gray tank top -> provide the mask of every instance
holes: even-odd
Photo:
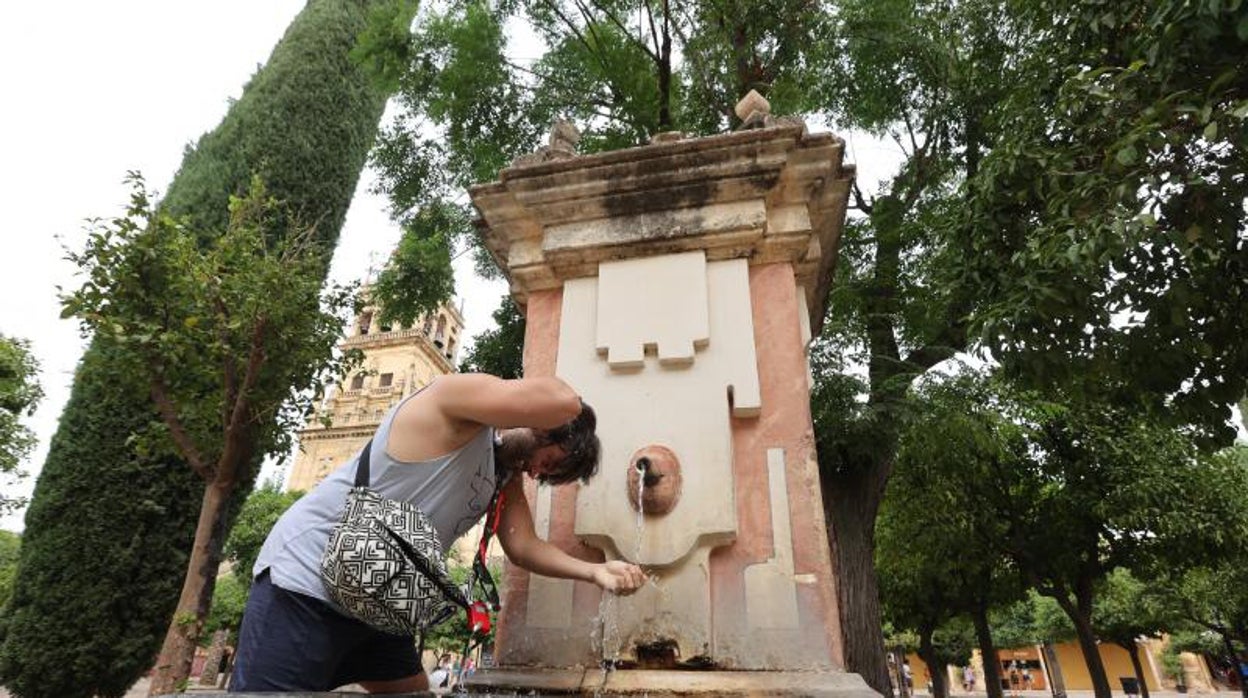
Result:
[[[374,436],[370,459],[370,487],[386,498],[411,503],[426,513],[434,524],[444,550],[478,521],[485,512],[495,487],[494,430],[487,426],[460,449],[430,460],[412,463],[395,460],[385,447],[396,412],[413,395],[406,398],[387,413]],[[268,568],[272,583],[281,588],[329,601],[320,578],[320,560],[333,526],[341,519],[348,493],[354,484],[358,454],[342,464],[282,515],[266,539],[253,568],[256,577]]]

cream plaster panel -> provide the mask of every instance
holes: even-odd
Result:
[[[773,557],[766,562],[750,566],[744,572],[747,626],[752,630],[775,629],[798,629],[799,622],[794,574],[791,523],[783,449],[773,448],[767,451],[769,497],[773,538]]]
[[[656,357],[644,357],[641,369],[628,372],[614,371],[597,352],[595,339],[598,322],[598,278],[573,279],[564,284],[557,373],[571,384],[598,410],[603,461],[598,475],[578,492],[575,530],[578,536],[613,556],[620,556],[650,566],[674,565],[700,545],[721,545],[735,539],[736,523],[731,467],[732,445],[727,394],[731,388],[737,417],[756,414],[760,405],[747,264],[744,259],[707,264],[710,340],[692,365],[676,367],[662,365]],[[681,499],[669,515],[647,518],[638,535],[637,516],[627,501],[627,468],[633,452],[649,444],[665,445],[677,455],[686,484]]]
[[[731,395],[732,417],[758,417],[761,410],[761,394],[757,368],[758,362],[754,338],[749,281],[748,261],[741,259],[732,259],[708,264],[708,286],[711,299],[710,307],[713,338],[718,338],[717,359],[728,382],[728,388]]]
[[[685,253],[602,263],[599,269],[597,305],[597,317],[610,320],[597,323],[596,346],[599,352],[606,352],[608,362],[613,369],[635,369],[644,366],[645,348],[656,347],[660,364],[688,364],[694,361],[695,347],[705,346],[709,337],[706,261],[704,252]]]
[[[712,633],[710,603],[709,547],[700,547],[678,566],[654,575],[653,582],[644,586],[631,596],[610,598],[604,606],[603,659],[632,656],[637,644],[650,644],[665,640],[674,640],[678,643],[679,655],[683,660],[712,655],[711,641]]]
[[[530,576],[527,604],[527,626],[538,628],[566,628],[571,625],[572,619],[574,584],[572,580],[551,578],[534,574]],[[550,531],[553,489],[547,486],[538,486],[537,491],[534,525],[538,536],[544,540],[548,539]]]

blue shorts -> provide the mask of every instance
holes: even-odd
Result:
[[[361,681],[385,681],[406,678],[423,672],[413,637],[387,634],[340,613],[325,601],[273,586],[267,570],[254,580],[245,608],[229,691],[234,693],[284,691],[329,691],[337,687]]]

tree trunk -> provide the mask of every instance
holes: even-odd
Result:
[[[1243,698],[1248,698],[1248,676],[1244,676],[1240,668],[1241,662],[1234,646],[1231,636],[1225,631],[1219,631],[1221,636],[1231,665],[1231,670],[1234,675],[1238,676],[1241,694]],[[1248,409],[1244,413],[1244,418],[1248,421]],[[1248,408],[1248,402],[1242,404]]]
[[[985,689],[989,698],[1003,698],[1003,691],[1001,685],[1000,663],[998,659],[997,650],[993,641],[987,615],[987,608],[981,605],[972,615],[977,639],[983,664]]]
[[[846,670],[860,675],[870,687],[886,695],[890,689],[882,626],[882,616],[874,558],[874,527],[886,477],[886,468],[872,465],[860,465],[847,472],[823,473],[821,479],[825,512],[836,575]]]
[[[670,28],[671,20],[670,4],[666,0],[663,4],[663,16],[661,38],[661,45],[656,48],[659,55],[658,67],[659,103],[658,127],[660,131],[670,130],[672,126],[671,104],[672,94],[672,73]]]
[[[233,483],[213,483],[205,487],[191,555],[179,600],[156,663],[148,696],[157,696],[177,692],[189,676],[195,651],[204,622],[210,609],[224,538],[225,514]]]
[[[924,629],[920,634],[920,655],[926,664],[931,681],[931,695],[935,698],[948,698],[947,672],[942,664],[938,660],[932,640],[934,629]]]
[[[1150,695],[1146,680],[1144,670],[1140,658],[1140,652],[1138,642],[1132,641],[1126,645],[1122,645],[1127,651],[1130,657],[1136,678],[1139,684],[1140,694],[1143,698],[1150,698]]]
[[[1112,698],[1112,691],[1101,656],[1095,634],[1090,619],[1090,613],[1086,614],[1074,608],[1067,600],[1059,599],[1059,603],[1071,619],[1075,627],[1081,650],[1087,666],[1096,698]]]
[[[1045,660],[1045,666],[1047,671],[1052,693],[1055,698],[1066,698],[1067,695],[1064,683],[1064,679],[1054,646],[1051,642],[1045,641],[1042,646],[1043,655]]]
[[[911,694],[905,679],[905,671],[906,653],[903,647],[897,647],[892,653],[894,658],[895,674],[896,687],[897,687],[896,695],[900,698],[909,698]],[[891,690],[887,694],[892,695]]]

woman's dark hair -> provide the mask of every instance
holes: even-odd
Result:
[[[554,473],[539,476],[538,481],[544,484],[559,485],[579,480],[586,483],[596,473],[600,457],[600,442],[595,433],[596,427],[596,414],[592,408],[582,400],[580,414],[570,422],[545,433],[544,443],[559,446],[566,454]]]

